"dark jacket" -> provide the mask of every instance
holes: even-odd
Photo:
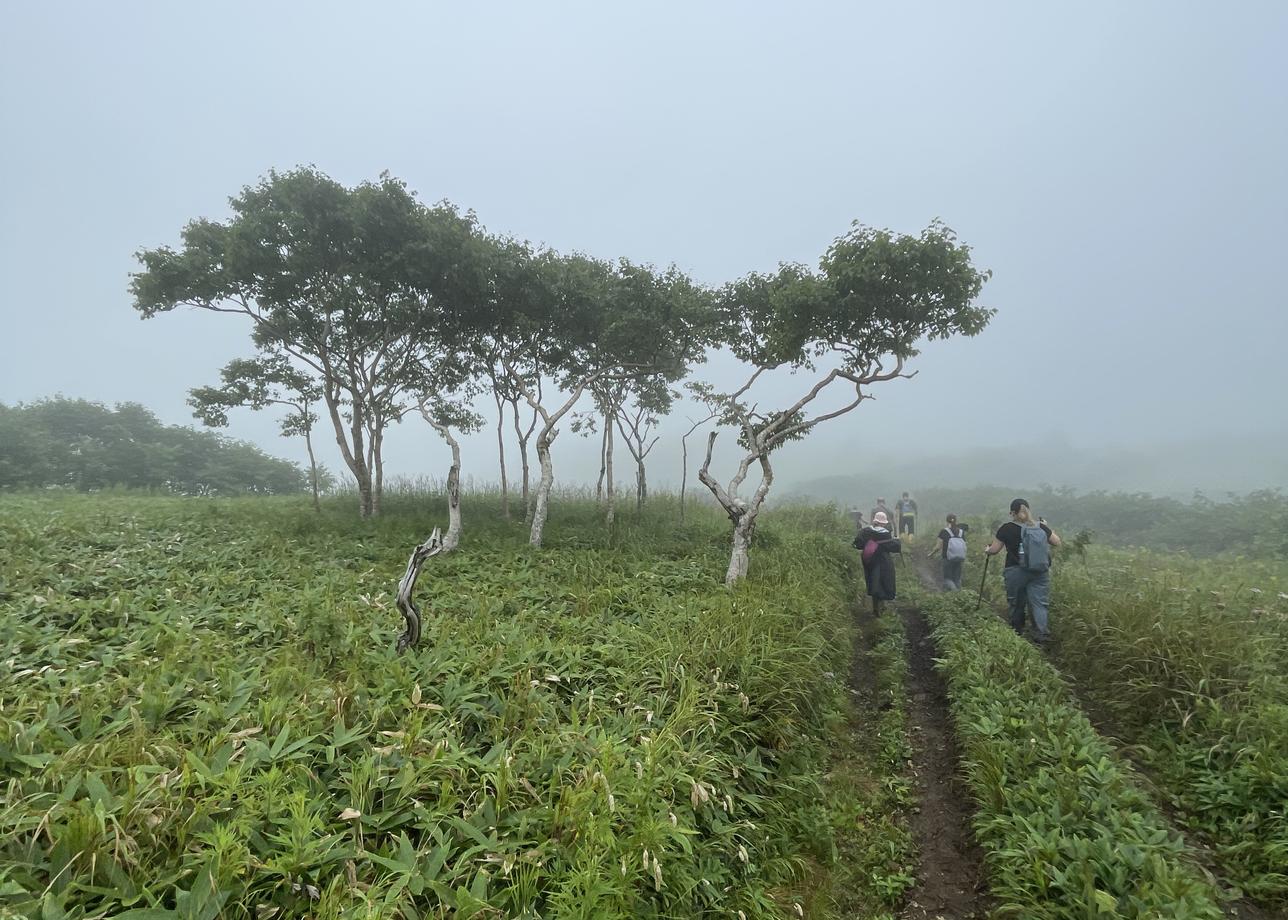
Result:
[[[878,530],[869,526],[862,529],[854,541],[854,546],[861,552],[869,540],[876,540],[878,548],[871,558],[863,564],[868,595],[876,599],[889,601],[896,599],[896,574],[893,554],[901,553],[901,542],[887,530]]]

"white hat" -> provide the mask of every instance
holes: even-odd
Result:
[[[883,511],[878,511],[873,517],[873,523],[876,524],[887,525],[889,522],[888,516]]]

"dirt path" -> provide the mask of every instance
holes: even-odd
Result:
[[[974,840],[971,824],[972,806],[959,776],[959,754],[952,730],[945,684],[934,668],[935,648],[925,616],[914,607],[900,608],[908,649],[908,713],[914,753],[913,763],[919,807],[911,822],[921,856],[917,884],[910,893],[901,917],[907,920],[962,920],[983,915],[985,909],[983,855]]]

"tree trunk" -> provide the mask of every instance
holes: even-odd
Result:
[[[615,518],[615,493],[613,464],[614,442],[612,423],[610,418],[606,413],[605,418],[605,467],[606,483],[605,494],[606,498],[605,523],[611,526]]]
[[[637,460],[637,514],[641,513],[647,497],[647,487],[645,463],[642,458]]]
[[[324,393],[324,398],[343,460],[353,475],[359,492],[360,504],[360,516],[365,519],[373,515],[371,473],[365,461],[364,443],[361,424],[352,424],[349,430],[352,440],[352,445],[346,440],[344,424],[340,414],[337,393],[328,388]]]
[[[725,581],[726,586],[732,586],[747,575],[749,564],[749,552],[754,535],[756,521],[773,480],[773,471],[763,442],[754,443],[753,452],[746,454],[739,465],[738,471],[727,490],[710,474],[709,468],[718,431],[709,433],[706,456],[698,475],[701,482],[706,485],[728,516],[733,526],[731,555]],[[745,502],[737,496],[737,488],[744,480],[751,463],[758,461],[761,468],[761,480],[751,499]]]
[[[509,520],[511,516],[509,502],[507,474],[503,434],[504,414],[500,395],[494,391],[498,411],[497,438],[499,458],[502,511],[504,519]]]
[[[749,567],[749,551],[751,542],[754,519],[747,515],[743,515],[733,528],[732,548],[730,560],[725,579],[726,586],[732,586],[739,580],[746,577]]]
[[[409,559],[406,571],[399,583],[396,598],[396,605],[404,617],[406,624],[405,632],[399,636],[396,649],[400,652],[419,643],[422,623],[421,613],[411,597],[422,567],[427,559],[442,551],[439,529],[435,528],[428,539],[414,549]]]
[[[304,433],[310,464],[310,480],[314,506],[316,511],[320,513],[319,482],[317,462],[311,441],[311,428],[305,428]]]
[[[684,524],[685,518],[687,483],[687,434],[682,439],[682,476],[680,493],[679,498],[679,522]]]
[[[383,434],[378,430],[372,437],[372,451],[374,470],[374,485],[371,506],[371,515],[376,517],[380,515],[383,489],[383,463],[382,454]]]
[[[450,552],[458,546],[462,529],[460,505],[460,471],[461,465],[459,444],[445,426],[441,432],[452,450],[452,462],[447,479],[447,489],[449,524],[447,533],[443,538],[443,552]]]
[[[602,506],[604,495],[604,488],[607,440],[609,435],[609,429],[606,427],[601,438],[601,465],[599,471],[596,488],[596,502]]]
[[[518,400],[513,401],[513,412],[514,426],[519,444],[519,451],[521,460],[523,520],[527,522],[531,518],[530,477],[530,470],[527,445],[530,432],[526,435],[522,430],[520,422]]]
[[[536,548],[542,545],[543,533],[548,513],[550,494],[553,482],[553,470],[550,449],[550,442],[544,430],[537,438],[536,447],[541,469],[541,477],[536,491],[534,507],[531,518],[530,544]]]

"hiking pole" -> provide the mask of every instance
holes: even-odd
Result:
[[[991,561],[992,556],[986,553],[986,559],[981,580],[978,599],[974,610],[978,610],[982,602],[989,562]]]

